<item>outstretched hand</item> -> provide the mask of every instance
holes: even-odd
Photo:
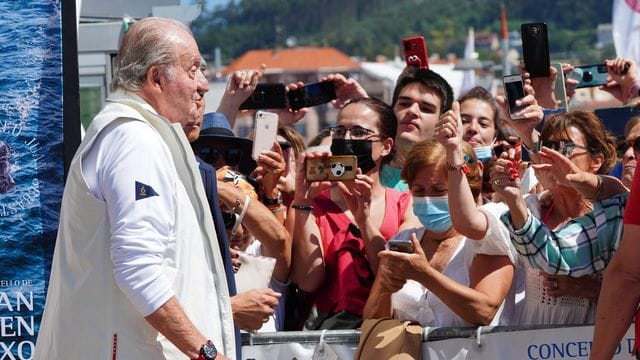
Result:
[[[459,149],[461,145],[464,132],[460,114],[460,104],[456,100],[452,105],[451,109],[440,116],[435,128],[435,135],[438,141],[448,150],[452,150]]]

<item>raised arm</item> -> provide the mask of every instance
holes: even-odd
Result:
[[[477,240],[483,239],[487,231],[488,222],[485,214],[478,210],[466,176],[463,169],[469,163],[464,158],[462,147],[462,139],[463,131],[460,113],[460,106],[458,102],[454,102],[451,109],[441,116],[436,126],[435,134],[438,141],[445,147],[448,179],[448,197],[452,226],[460,233],[472,239]]]
[[[254,70],[242,70],[234,71],[229,78],[225,91],[216,112],[224,113],[229,122],[233,129],[240,105],[252,94],[263,75],[267,65],[262,64],[260,69]]]
[[[329,155],[325,153],[302,153],[298,158],[296,169],[296,192],[287,216],[287,228],[292,229],[293,239],[293,245],[292,280],[303,290],[307,292],[315,292],[322,284],[325,277],[325,266],[321,235],[312,206],[312,201],[323,189],[331,185],[326,182],[308,183],[305,177],[305,165],[306,159]]]

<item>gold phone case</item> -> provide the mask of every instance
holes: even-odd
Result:
[[[357,164],[357,158],[353,155],[337,155],[320,158],[310,159],[306,160],[306,179],[309,181],[343,181],[354,180],[356,176]]]

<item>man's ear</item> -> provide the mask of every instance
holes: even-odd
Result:
[[[147,73],[146,80],[147,84],[153,89],[161,90],[161,72],[160,68],[154,65],[149,69]]]

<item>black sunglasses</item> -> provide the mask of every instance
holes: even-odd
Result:
[[[222,217],[224,223],[225,229],[230,230],[233,228],[237,221],[238,217],[237,213],[231,212],[221,211]]]
[[[203,147],[198,150],[198,156],[204,161],[209,164],[213,165],[217,163],[222,158],[225,164],[232,167],[238,165],[243,155],[243,151],[236,148],[220,149],[209,147]]]
[[[631,147],[637,152],[640,152],[640,137],[638,137],[633,140],[622,140],[617,144],[616,151],[617,155],[619,158],[623,158],[628,149]]]

